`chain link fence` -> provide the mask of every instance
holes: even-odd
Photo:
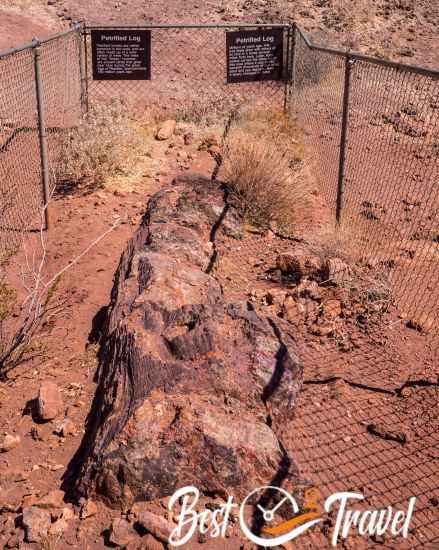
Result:
[[[88,96],[89,104],[118,97],[128,101],[135,110],[156,108],[162,112],[185,114],[184,112],[200,117],[209,113],[227,116],[234,108],[245,103],[282,109],[284,107],[286,90],[289,85],[287,72],[288,56],[290,49],[290,30],[289,26],[247,25],[242,26],[220,25],[182,25],[178,26],[117,27],[87,27],[85,36],[87,57],[87,74],[92,74],[91,31],[123,29],[128,30],[151,30],[151,80],[90,80],[88,88]],[[244,29],[249,30],[270,28],[283,30],[284,74],[280,81],[271,80],[256,82],[228,84],[226,76],[227,71],[226,42],[225,33]]]
[[[35,39],[32,43],[17,49],[13,49],[0,53],[0,259],[7,259],[19,249],[24,239],[43,226],[42,217],[43,208],[54,189],[54,171],[58,149],[58,135],[78,123],[81,111],[80,90],[81,83],[79,66],[81,39],[81,26],[76,27],[42,42]]]
[[[437,271],[439,258],[438,211],[439,144],[439,73],[314,46],[296,26],[295,33],[295,52],[292,73],[291,108],[306,131],[306,138],[315,161],[315,173],[328,206],[338,224],[339,231],[345,232],[358,252],[366,260],[387,272],[397,304],[403,316],[418,329],[437,334],[439,308],[439,294],[437,288]]]
[[[439,174],[439,86],[437,73],[320,47],[311,44],[298,27],[281,26],[284,38],[284,71],[282,80],[227,84],[226,47],[225,34],[229,31],[261,28],[257,26],[172,26],[144,27],[152,32],[152,57],[151,80],[92,80],[91,31],[116,27],[86,27],[79,25],[60,35],[0,54],[0,174],[1,216],[0,249],[4,255],[18,244],[24,231],[39,228],[41,206],[54,185],[53,170],[57,154],[57,136],[66,129],[77,124],[84,106],[120,97],[139,109],[156,108],[169,114],[193,112],[198,116],[214,112],[226,114],[243,103],[278,109],[289,107],[301,123],[312,151],[314,170],[329,208],[364,256],[388,270],[393,289],[402,310],[418,324],[430,330],[437,328],[439,294],[436,285],[439,233],[437,218],[439,203],[435,184]],[[38,71],[42,77],[39,87],[37,76]]]
[[[419,331],[419,368],[406,373],[407,351],[398,346],[398,335],[384,339],[381,327],[371,326],[352,352],[342,354],[338,348],[313,349],[306,338],[297,337],[299,352],[305,365],[305,390],[297,414],[297,428],[292,445],[301,468],[326,494],[356,488],[365,493],[370,507],[404,506],[410,496],[418,496],[416,519],[409,539],[400,547],[423,548],[437,540],[438,521],[432,512],[432,499],[439,499],[437,478],[438,434],[437,346],[439,306],[439,201],[437,185],[439,178],[439,73],[313,45],[298,27],[281,26],[284,36],[284,67],[281,81],[227,84],[225,32],[259,26],[177,26],[143,27],[152,31],[151,81],[93,81],[90,31],[110,28],[78,26],[50,40],[0,54],[0,257],[13,253],[29,231],[40,229],[42,205],[54,186],[53,170],[58,152],[58,135],[79,122],[83,110],[99,102],[122,97],[138,111],[155,108],[169,116],[183,116],[186,111],[201,117],[208,112],[226,116],[242,103],[276,109],[286,109],[297,118],[309,150],[314,174],[337,231],[346,234],[358,257],[386,273],[402,319]],[[410,425],[411,435],[404,445],[372,437],[364,427],[382,424],[390,430]],[[253,257],[265,256],[267,245],[255,238]],[[328,537],[310,541],[311,547],[325,547]],[[361,540],[354,540],[352,547],[361,548]],[[234,264],[240,269],[239,250]],[[412,417],[414,409],[422,422]]]

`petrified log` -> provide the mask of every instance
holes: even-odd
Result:
[[[209,272],[215,246],[212,239],[223,231],[239,228],[239,217],[234,209],[227,207],[222,189],[210,180],[193,176],[178,179],[151,198],[142,224],[123,255],[117,273],[103,339],[98,388],[84,443],[85,451],[76,487],[81,495],[97,494],[112,506],[129,506],[135,500],[148,500],[172,494],[178,488],[192,484],[208,494],[233,494],[238,498],[276,478],[289,476],[291,461],[282,445],[282,433],[291,429],[292,413],[301,384],[301,368],[293,350],[293,342],[274,322],[258,316],[247,302],[226,304],[219,283]]]

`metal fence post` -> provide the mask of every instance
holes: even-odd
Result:
[[[295,76],[296,54],[296,23],[293,23],[292,28],[292,41],[291,52],[292,50],[291,59],[291,81],[294,86],[295,82]]]
[[[345,166],[348,128],[349,106],[350,81],[351,79],[351,70],[353,63],[353,59],[347,54],[345,58],[345,77],[344,84],[343,107],[342,122],[340,144],[339,169],[338,176],[338,182],[336,208],[336,222],[340,224],[343,206],[343,200],[345,181]]]
[[[297,56],[296,47],[296,23],[293,23],[291,30],[292,34],[291,41],[291,54],[290,67],[289,90],[289,102],[290,102],[293,89],[295,88],[295,83],[296,61],[296,54]]]
[[[284,113],[286,113],[288,104],[289,87],[290,77],[290,57],[291,35],[291,26],[287,26],[287,49],[285,71],[284,80],[285,78],[284,101]]]
[[[81,97],[80,98],[82,111],[83,115],[88,109],[87,102],[88,104],[87,91],[87,70],[85,56],[86,42],[86,38],[85,27],[86,26],[82,25],[79,31],[80,34],[79,47],[80,88]]]
[[[36,95],[38,119],[38,128],[40,151],[40,155],[42,178],[42,186],[44,205],[45,230],[49,229],[49,211],[48,202],[50,194],[49,185],[50,181],[47,151],[47,137],[45,124],[44,105],[42,80],[40,64],[40,56],[39,41],[35,39],[36,45],[33,49],[34,55],[35,83],[36,87]]]

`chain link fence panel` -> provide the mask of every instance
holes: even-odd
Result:
[[[378,266],[387,274],[396,303],[404,318],[417,328],[434,334],[438,333],[439,297],[436,280],[439,257],[438,192],[435,183],[439,178],[438,127],[439,78],[435,75],[395,64],[373,61],[312,45],[297,27],[295,32],[290,109],[303,128],[316,178],[331,213],[336,216],[338,199],[341,207],[339,231],[348,237],[357,255],[374,266]],[[349,94],[346,103],[346,141],[344,145],[344,167],[341,175],[343,112],[346,78]],[[348,61],[351,65],[347,77],[345,68]]]
[[[144,26],[141,30],[151,30],[151,80],[127,80],[123,81],[105,80],[92,80],[92,59],[90,30],[111,30],[111,27],[92,27],[88,28],[86,49],[87,53],[88,99],[90,107],[97,102],[118,98],[125,100],[137,110],[156,109],[160,112],[184,119],[200,120],[226,116],[235,108],[244,104],[260,105],[275,109],[283,109],[288,84],[286,71],[289,48],[289,27],[282,26],[284,37],[284,78],[279,81],[268,81],[227,84],[226,32],[238,30],[242,27],[200,27],[182,26],[159,28]]]
[[[32,49],[27,49],[18,53],[0,59],[0,220],[0,258],[7,259],[16,251],[20,243],[22,232],[33,228],[41,205],[41,168],[39,146],[34,69],[34,58]]]
[[[18,250],[27,236],[41,228],[41,218],[44,202],[40,132],[38,114],[36,67],[36,53],[38,53],[42,86],[40,108],[43,109],[49,170],[50,192],[54,190],[54,172],[59,150],[59,134],[78,123],[81,111],[79,61],[79,50],[81,43],[80,28],[75,28],[57,37],[41,42],[36,41],[18,51],[12,50],[0,57],[0,197],[1,201],[0,220],[0,258],[7,259]]]

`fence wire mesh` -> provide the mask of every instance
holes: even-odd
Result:
[[[305,370],[305,385],[296,416],[296,430],[290,442],[302,472],[327,495],[335,491],[358,490],[366,496],[365,505],[369,507],[404,506],[411,495],[419,498],[410,538],[397,545],[393,541],[356,539],[345,544],[352,548],[375,547],[425,548],[438,541],[439,521],[434,509],[439,501],[438,467],[439,453],[437,322],[439,313],[438,267],[439,259],[439,201],[437,185],[439,174],[439,82],[435,76],[313,47],[296,27],[290,49],[291,29],[284,27],[285,80],[226,85],[226,31],[236,28],[152,28],[152,81],[92,81],[90,29],[83,35],[76,30],[39,46],[50,169],[54,169],[58,152],[59,135],[78,123],[85,98],[89,106],[119,97],[138,109],[157,108],[171,116],[202,117],[213,112],[227,116],[234,107],[244,104],[282,109],[287,104],[304,131],[314,174],[334,223],[340,188],[340,150],[345,94],[346,62],[351,59],[344,174],[344,190],[339,231],[346,233],[359,256],[386,274],[402,320],[397,326],[367,325],[354,342],[347,326],[330,342],[316,347],[299,328],[295,336]],[[38,229],[43,198],[35,80],[35,51],[32,47],[0,58],[0,256],[14,252],[29,229]],[[232,279],[250,287],[258,282],[242,270],[244,253],[264,263],[272,248],[289,250],[290,242],[274,239],[269,248],[264,240],[255,235],[229,251]],[[420,332],[414,334],[412,351],[398,345],[404,336],[401,324],[409,319]],[[315,548],[329,546],[327,533],[315,533],[302,544]],[[405,434],[404,444],[371,434],[371,425],[379,431]],[[85,56],[87,99],[81,86],[81,53]]]
[[[346,162],[345,199],[342,224],[359,237],[365,256],[387,268],[395,297],[401,310],[429,330],[436,328],[439,302],[436,286],[438,259],[438,198],[439,157],[437,151],[439,112],[436,102],[439,92],[439,80],[430,77],[383,66],[378,66],[358,60],[352,66],[348,128],[349,132]]]
[[[24,238],[28,238],[32,231],[40,230],[42,209],[44,205],[36,80],[36,53],[38,47],[42,87],[41,94],[41,107],[44,112],[48,163],[50,174],[50,190],[54,188],[54,171],[58,152],[59,134],[78,123],[81,110],[80,94],[79,51],[81,36],[79,30],[73,30],[55,39],[41,43],[36,42],[20,51],[0,57],[0,197],[1,201],[0,220],[0,258],[8,258],[21,247]]]
[[[356,536],[344,543],[351,548],[434,548],[439,545],[437,507],[439,491],[438,472],[439,425],[438,404],[438,319],[439,305],[437,290],[438,254],[437,182],[438,178],[438,110],[439,82],[437,76],[316,48],[296,29],[294,61],[292,67],[291,111],[305,130],[309,153],[320,188],[335,221],[340,178],[341,134],[345,93],[345,64],[350,62],[349,93],[341,218],[336,230],[348,239],[358,258],[384,275],[400,315],[400,322],[374,325],[368,321],[351,349],[344,346],[344,334],[338,334],[334,341],[316,347],[303,330],[296,333],[299,353],[304,363],[305,385],[296,415],[296,431],[291,437],[291,445],[300,470],[326,495],[339,491],[353,490],[365,494],[364,509],[388,506],[400,508],[413,496],[417,497],[416,510],[407,540],[396,541],[385,537],[364,538]],[[335,522],[332,517],[323,533],[318,531],[307,537],[308,548],[329,547],[329,535]],[[410,345],[406,345],[406,321],[420,332],[411,334]]]
[[[41,173],[37,127],[37,122],[33,51],[29,49],[0,60],[0,196],[1,202],[0,257],[9,257],[16,249],[19,244],[22,232],[32,228],[41,203]]]
[[[305,138],[307,145],[313,150],[313,168],[321,190],[331,211],[335,212],[337,189],[339,151],[341,128],[340,122],[343,104],[343,93],[344,63],[342,58],[337,56],[312,50],[306,43],[300,33],[296,32],[294,51],[294,59],[291,76],[293,84],[290,97],[290,109],[298,117],[305,132]]]
[[[152,28],[151,47],[152,52],[151,81],[88,81],[89,104],[117,97],[122,98],[138,109],[157,107],[160,111],[181,117],[200,118],[217,114],[227,116],[233,108],[244,103],[258,104],[282,109],[284,104],[286,81],[272,81],[226,84],[226,32],[236,30],[240,27],[218,28],[193,28],[183,26],[172,28]],[[90,76],[92,67],[90,34],[87,34],[87,74]],[[284,27],[284,57],[288,55],[288,27]]]
[[[335,215],[338,192],[340,150],[346,61],[351,63],[347,112],[347,130],[340,231],[347,234],[359,253],[372,264],[381,266],[387,274],[398,306],[405,317],[422,330],[437,332],[437,319],[439,311],[439,296],[437,291],[438,233],[438,195],[439,157],[438,150],[439,82],[437,77],[391,66],[311,48],[301,33],[296,31],[290,108],[305,129],[306,139],[315,161],[315,173],[330,211]]]

